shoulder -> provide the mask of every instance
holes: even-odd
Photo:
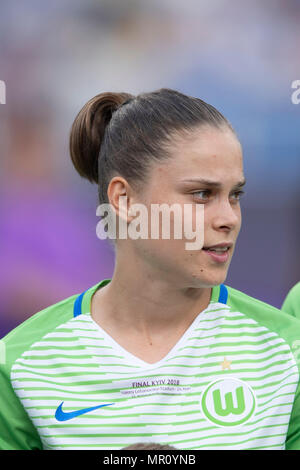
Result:
[[[268,314],[279,313],[283,313],[279,309],[265,302],[251,296],[230,286],[226,286],[228,291],[228,299],[227,304],[231,307],[235,308],[239,307],[246,311],[245,313],[253,314],[261,312]]]
[[[13,330],[0,340],[0,387],[1,391],[0,398],[0,426],[3,431],[0,436],[0,449],[8,449],[12,450],[21,449],[42,449],[43,446],[38,433],[15,392],[11,380],[11,374],[14,365],[23,354],[30,349],[32,345],[51,332],[61,324],[66,322],[73,317],[73,306],[78,294],[69,297],[48,307],[33,315]]]
[[[0,342],[0,427],[2,430],[0,437],[0,449],[7,449],[11,450],[42,449],[43,445],[39,435],[20,400],[20,396],[17,394],[11,379],[13,368],[20,358],[30,350],[33,345],[38,343],[41,339],[61,325],[69,321],[73,316],[74,303],[79,294],[75,294],[44,309],[36,313],[5,336]]]
[[[282,310],[296,317],[300,318],[300,282],[299,282],[291,288],[286,297],[284,301],[282,306]]]
[[[4,360],[6,370],[9,370],[17,358],[21,356],[23,352],[30,348],[32,344],[38,341],[47,334],[52,332],[55,328],[73,318],[74,303],[79,294],[75,294],[56,303],[36,313],[8,333],[0,342],[1,343],[2,355],[5,355],[5,362]]]
[[[240,312],[260,325],[275,333],[282,338],[288,343],[291,349],[295,349],[295,344],[299,350],[300,320],[267,303],[255,298],[229,286],[226,286],[228,290],[228,298],[227,303],[231,310]]]

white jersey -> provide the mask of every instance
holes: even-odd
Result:
[[[147,363],[124,349],[92,319],[90,312],[90,303],[93,293],[111,280],[106,279],[78,296],[73,296],[34,315],[6,336],[3,341],[7,346],[7,360],[0,373],[1,396],[0,405],[0,448],[81,449],[104,449],[117,450],[137,442],[154,442],[171,445],[184,450],[207,449],[300,449],[299,394],[299,363],[294,355],[293,344],[300,332],[300,321],[266,304],[224,285],[213,287],[209,306],[198,315],[177,343],[164,358],[153,364]],[[10,423],[19,423],[14,429],[7,429]]]

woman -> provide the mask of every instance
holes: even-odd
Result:
[[[241,224],[240,198],[244,182],[241,145],[229,122],[211,105],[173,90],[163,89],[135,96],[119,93],[103,93],[90,100],[79,113],[73,124],[70,139],[71,159],[80,175],[99,185],[99,204],[109,203],[117,219],[130,226],[135,218],[134,204],[142,204],[149,215],[154,204],[187,204],[192,210],[190,219],[194,229],[203,230],[203,245],[196,249],[186,249],[187,237],[153,238],[115,237],[116,263],[112,279],[105,279],[78,295],[74,295],[36,314],[5,337],[6,361],[1,370],[0,448],[18,449],[121,449],[137,442],[154,442],[164,445],[171,444],[180,449],[300,449],[300,417],[299,370],[291,349],[300,332],[300,322],[277,309],[224,284]],[[198,207],[204,208],[204,225],[196,227]],[[121,195],[126,199],[126,205],[121,204]]]

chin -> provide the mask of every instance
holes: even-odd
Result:
[[[193,280],[193,284],[197,287],[212,287],[225,283],[227,276],[227,270],[217,273],[207,273],[207,275],[204,274],[205,273],[205,269],[203,269],[203,273],[202,272],[195,274],[192,275]]]

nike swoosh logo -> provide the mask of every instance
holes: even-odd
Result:
[[[55,415],[56,420],[61,421],[66,421],[74,418],[81,415],[102,407],[113,405],[115,403],[100,405],[75,411],[71,412],[65,412],[62,410],[62,406],[64,402],[62,402],[58,407],[56,410]]]

